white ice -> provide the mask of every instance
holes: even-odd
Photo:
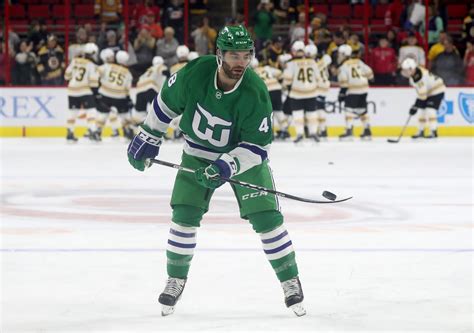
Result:
[[[1,139],[1,332],[118,332],[209,331],[384,331],[473,332],[473,139],[441,138],[435,141],[412,142],[405,138],[398,144],[389,144],[383,139],[366,142],[331,142],[296,146],[290,143],[274,143],[270,156],[278,191],[318,199],[324,189],[342,196],[354,195],[353,199],[346,203],[326,205],[308,204],[282,199],[281,205],[296,251],[308,315],[297,319],[284,305],[282,290],[261,249],[260,240],[246,221],[239,219],[237,205],[229,186],[219,189],[198,233],[198,245],[184,293],[174,315],[161,318],[157,299],[166,278],[165,253],[171,210],[168,204],[176,170],[155,165],[142,174],[128,165],[125,143],[108,141],[95,145],[84,141],[70,146],[61,139]],[[163,160],[180,162],[181,144],[165,142],[159,156]]]

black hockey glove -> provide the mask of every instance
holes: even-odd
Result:
[[[418,110],[419,109],[415,106],[412,106],[409,111],[409,114],[412,116],[416,114]]]

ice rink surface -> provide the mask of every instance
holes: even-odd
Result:
[[[119,332],[212,331],[282,331],[473,332],[473,140],[441,138],[434,142],[413,142],[405,138],[398,144],[389,144],[383,139],[366,142],[331,142],[296,146],[291,143],[274,143],[270,156],[278,191],[319,199],[324,189],[341,196],[354,195],[350,202],[331,205],[308,204],[282,199],[281,203],[287,227],[295,246],[308,315],[297,319],[284,305],[282,290],[262,251],[260,241],[247,222],[239,219],[237,205],[228,185],[218,190],[198,233],[198,245],[184,293],[173,316],[161,317],[157,299],[166,279],[165,253],[171,210],[168,204],[176,170],[156,165],[142,174],[127,164],[125,143],[108,141],[96,145],[86,142],[68,146],[62,139],[1,139],[1,332]],[[158,158],[179,163],[181,144],[165,142]]]

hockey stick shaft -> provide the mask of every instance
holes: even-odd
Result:
[[[232,184],[264,192],[276,195],[277,196],[303,202],[312,203],[324,204],[329,203],[337,203],[347,201],[353,197],[349,197],[342,199],[332,201],[307,199],[271,189],[249,183],[223,177],[220,177],[221,180]],[[148,159],[146,164],[149,165],[153,164],[157,164],[173,168],[182,171],[193,173],[195,172],[195,170],[181,166],[177,164],[172,163],[156,159]]]
[[[394,140],[388,139],[388,142],[394,143],[398,143],[401,139],[411,119],[412,115],[409,115],[409,116],[406,121],[404,126],[403,127],[399,136],[396,140]]]

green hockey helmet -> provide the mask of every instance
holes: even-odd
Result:
[[[251,37],[246,28],[242,24],[237,26],[227,26],[222,29],[219,33],[217,39],[217,48],[223,51],[240,51],[251,50],[253,51],[254,47],[254,43]]]

